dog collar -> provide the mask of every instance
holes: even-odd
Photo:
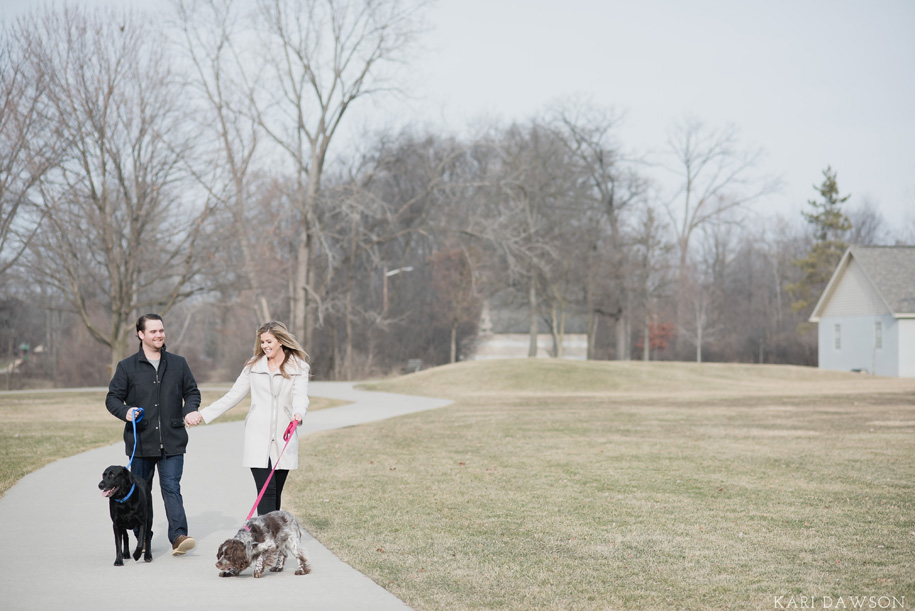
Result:
[[[136,484],[134,483],[131,488],[129,493],[122,499],[112,499],[119,503],[123,503],[129,499],[133,493],[135,489]]]

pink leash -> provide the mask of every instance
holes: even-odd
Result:
[[[251,519],[267,488],[274,472],[278,466],[275,464],[270,473],[253,506],[246,519],[245,529],[250,530],[246,522]],[[287,448],[295,430],[298,425],[298,421],[294,417],[284,433],[283,437],[286,443],[278,456],[277,463],[279,462],[280,458]]]

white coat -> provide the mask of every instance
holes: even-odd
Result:
[[[307,392],[309,373],[309,364],[293,356],[288,357],[292,361],[285,364],[289,378],[284,378],[280,371],[270,372],[267,362],[265,355],[252,365],[244,368],[232,387],[223,397],[199,411],[205,422],[209,423],[236,405],[251,392],[251,405],[245,421],[245,434],[242,460],[245,467],[268,468],[268,458],[277,469],[298,469],[298,429],[294,434],[284,452],[279,456],[285,444],[283,434],[297,413],[303,420],[309,403]]]

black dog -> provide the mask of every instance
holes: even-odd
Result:
[[[138,561],[142,553],[146,562],[151,562],[152,516],[151,496],[146,482],[135,477],[126,467],[113,465],[104,470],[102,479],[98,486],[105,497],[109,498],[109,507],[115,539],[116,555],[114,566],[122,566],[124,557],[130,557],[128,534],[128,529],[136,529],[137,545],[133,555],[134,560]]]

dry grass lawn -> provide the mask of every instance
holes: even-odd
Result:
[[[887,596],[915,604],[915,380],[882,379],[806,368],[668,363],[582,363],[526,360],[461,364],[435,369],[373,385],[382,390],[456,399],[453,406],[366,426],[318,434],[301,449],[306,477],[290,481],[292,509],[325,546],[417,609],[773,609],[804,597],[853,605],[849,596]]]

